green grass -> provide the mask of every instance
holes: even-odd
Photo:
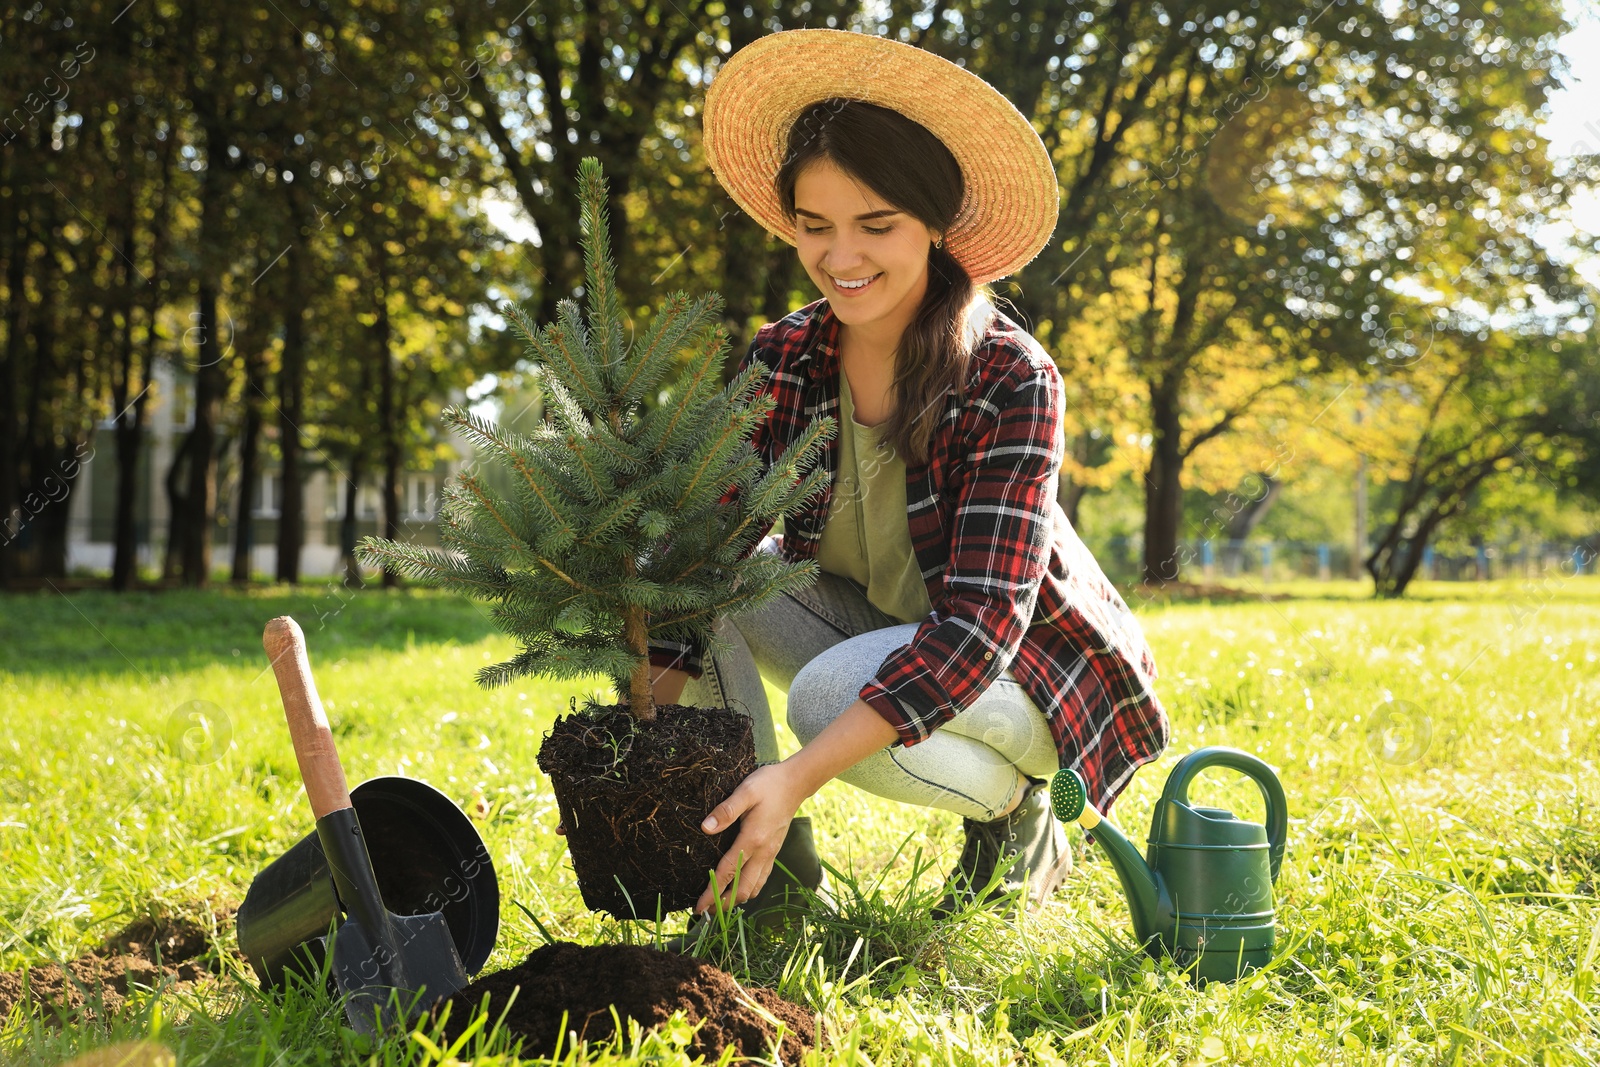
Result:
[[[742,979],[778,987],[822,1010],[835,1046],[817,1061],[889,1064],[1117,1063],[1579,1063],[1600,1059],[1594,970],[1600,965],[1600,779],[1600,581],[1555,577],[1545,583],[1419,584],[1404,602],[1373,603],[1340,583],[1274,584],[1297,599],[1259,603],[1135,602],[1157,655],[1175,744],[1125,792],[1112,815],[1138,843],[1172,762],[1196,746],[1225,743],[1255,752],[1280,770],[1291,807],[1288,854],[1279,883],[1279,954],[1270,968],[1238,983],[1198,989],[1137,950],[1111,867],[1091,849],[1041,916],[1013,922],[991,912],[936,926],[922,914],[961,844],[955,816],[891,804],[835,783],[810,804],[838,898],[802,944],[751,941],[734,930],[713,953]],[[506,899],[492,970],[512,964],[543,940],[524,907],[555,936],[582,941],[647,940],[655,934],[585,913],[554,827],[554,802],[533,758],[551,720],[586,689],[532,681],[486,693],[471,675],[510,647],[475,606],[427,592],[349,594],[313,588],[292,592],[37,595],[0,598],[0,970],[73,956],[142,913],[206,916],[240,900],[254,874],[312,828],[259,633],[266,618],[287,612],[300,619],[351,781],[394,772],[426,779],[465,806],[481,795],[491,810],[481,823]],[[503,1036],[452,1051],[403,1034],[370,1048],[324,996],[263,997],[248,974],[234,971],[192,995],[160,990],[134,998],[118,1018],[0,1019],[0,1059],[46,1065],[115,1040],[153,1034],[187,1064],[511,1062]],[[684,1035],[666,1032],[572,1055],[572,1063],[679,1062]],[[1247,780],[1212,771],[1194,795],[1259,819],[1262,801]],[[185,732],[192,707],[214,705],[231,736],[225,754],[206,762],[217,737]]]

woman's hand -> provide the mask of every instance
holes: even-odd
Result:
[[[747,901],[759,891],[771,873],[773,863],[799,805],[831,779],[896,739],[896,730],[869,705],[859,699],[806,745],[780,763],[758,768],[735,789],[734,793],[708,816],[701,829],[716,834],[743,816],[739,835],[714,872],[715,890],[709,885],[694,908],[696,913],[707,911],[720,895],[724,908]],[[736,869],[739,873],[736,895],[732,884]]]
[[[694,908],[695,913],[708,911],[720,895],[724,909],[747,901],[761,889],[773,869],[774,859],[784,841],[790,824],[801,803],[813,793],[788,761],[761,767],[748,776],[722,804],[716,806],[701,826],[708,834],[718,833],[743,817],[736,840],[715,869],[716,893],[709,884]]]

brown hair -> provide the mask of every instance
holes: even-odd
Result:
[[[781,203],[790,220],[795,219],[795,185],[799,174],[818,159],[827,159],[888,203],[942,234],[948,231],[962,204],[965,188],[959,165],[944,143],[927,128],[893,110],[855,99],[829,98],[806,108],[790,128],[785,158],[774,180]],[[945,248],[929,246],[928,286],[915,316],[905,330],[895,354],[893,411],[884,425],[883,435],[908,464],[925,462],[933,433],[944,411],[943,396],[950,387],[962,395],[974,345],[966,323],[974,301],[986,295]]]

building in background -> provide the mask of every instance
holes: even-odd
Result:
[[[165,479],[176,449],[193,422],[188,382],[164,360],[158,367],[145,418],[147,439],[140,455],[135,523],[140,572],[160,571],[165,555],[170,518]],[[69,573],[105,573],[111,570],[114,552],[113,531],[116,484],[114,425],[108,418],[97,430],[94,452],[84,461],[71,497],[67,564]],[[308,472],[304,484],[305,531],[299,571],[306,578],[330,577],[342,571],[340,536],[347,482],[342,463],[312,447],[304,453]],[[400,538],[437,545],[437,518],[444,482],[471,461],[471,451],[465,443],[452,436],[453,456],[428,470],[406,470],[400,484]],[[283,488],[278,465],[263,446],[257,488],[250,506],[252,576],[269,580],[276,572],[277,539]],[[218,496],[212,554],[213,572],[227,571],[231,565],[238,523],[238,441],[232,439],[218,464]],[[381,471],[364,475],[356,497],[356,537],[382,534]]]

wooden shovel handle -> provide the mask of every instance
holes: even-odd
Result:
[[[268,621],[263,634],[263,642],[277,680],[297,760],[314,816],[320,819],[331,812],[353,807],[327,718],[312,678],[303,632],[290,616],[282,616]]]

